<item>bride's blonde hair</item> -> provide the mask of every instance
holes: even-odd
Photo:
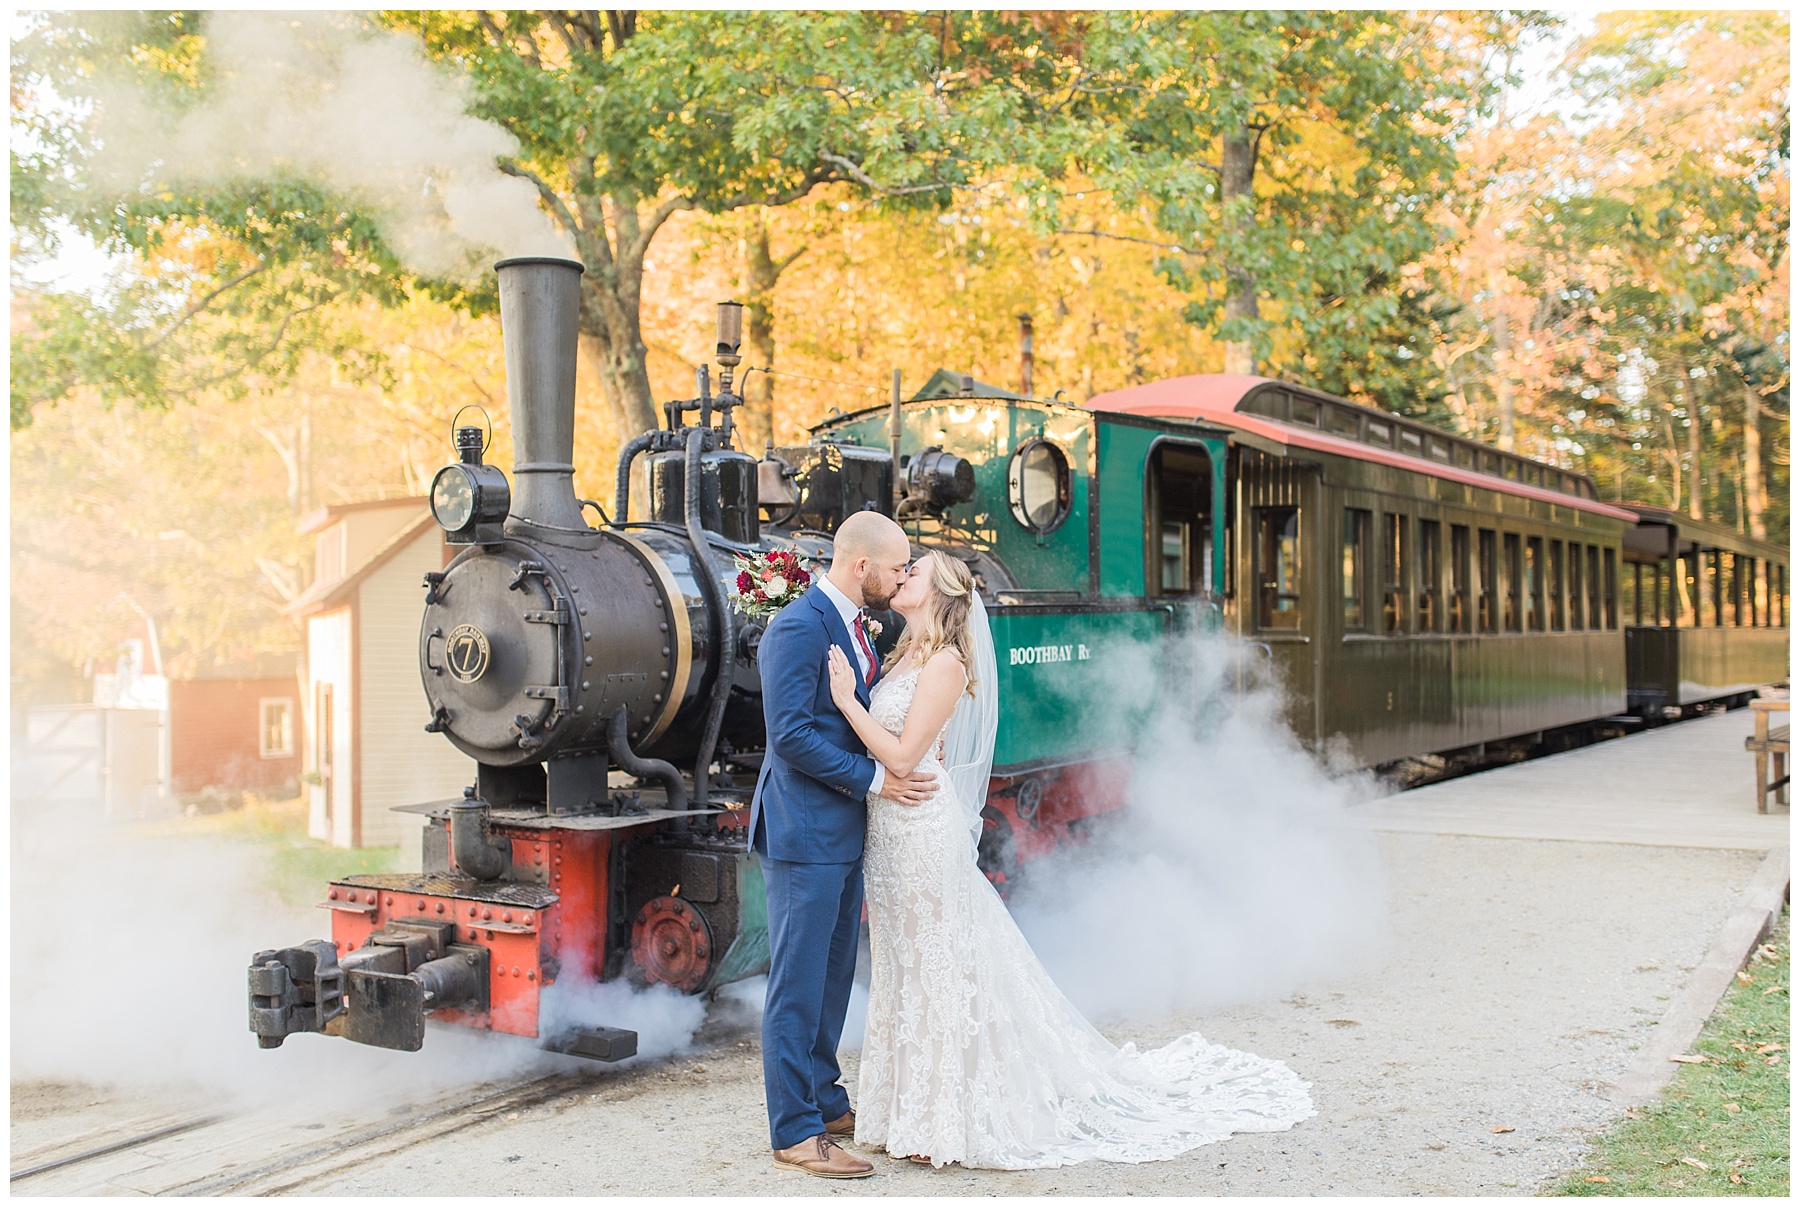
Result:
[[[942,649],[953,649],[961,660],[968,680],[966,690],[971,697],[975,695],[974,656],[969,624],[975,589],[972,573],[961,561],[935,550],[927,552],[914,567],[913,574],[928,567],[933,590],[926,603],[908,625],[900,640],[887,658],[884,670],[890,669],[909,653],[920,666]]]

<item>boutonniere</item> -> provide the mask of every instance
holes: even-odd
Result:
[[[860,617],[866,632],[871,641],[878,640],[884,628],[881,624],[865,613],[861,613]]]

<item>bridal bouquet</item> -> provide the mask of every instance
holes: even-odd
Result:
[[[752,557],[736,556],[735,563],[738,573],[731,601],[740,614],[767,621],[809,587],[813,578],[795,552],[778,550]]]

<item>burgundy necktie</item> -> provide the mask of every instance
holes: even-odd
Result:
[[[874,679],[877,666],[877,661],[867,638],[863,616],[859,613],[855,618],[852,626],[861,649],[868,662],[868,670],[865,675],[865,685],[872,684]]]

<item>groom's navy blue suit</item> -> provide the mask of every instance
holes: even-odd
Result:
[[[752,842],[763,868],[767,893],[771,964],[763,1020],[765,1088],[773,1148],[785,1149],[824,1132],[826,1123],[850,1109],[836,1054],[851,990],[863,898],[862,861],[867,797],[877,766],[830,697],[826,649],[837,644],[853,668],[859,666],[854,641],[831,599],[816,585],[772,620],[759,647],[768,749],[751,809]],[[867,705],[869,688],[858,679],[858,698]]]

